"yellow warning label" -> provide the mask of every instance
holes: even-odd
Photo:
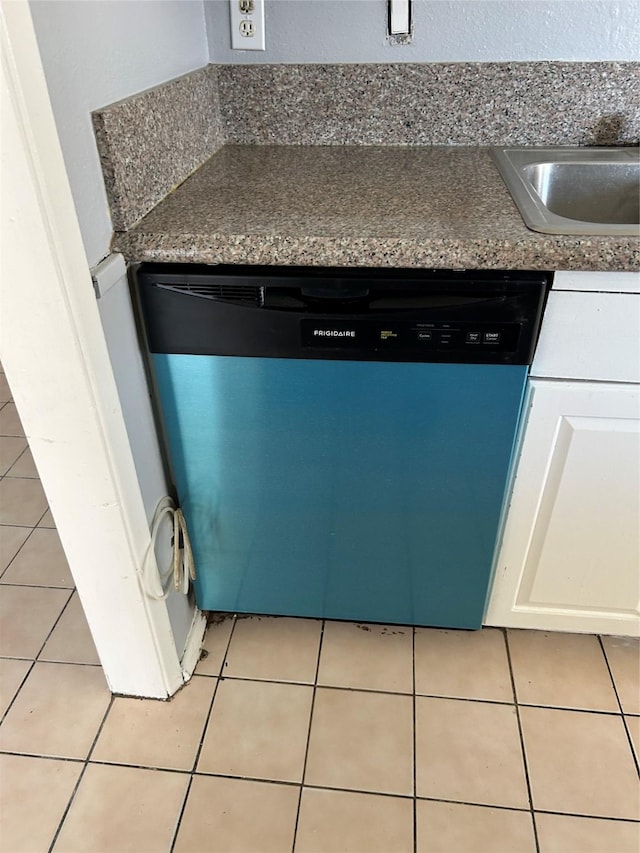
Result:
[[[386,340],[389,338],[397,338],[398,336],[396,332],[389,330],[381,330],[380,333],[380,339],[382,340]]]

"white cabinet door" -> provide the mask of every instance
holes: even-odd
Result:
[[[637,636],[640,632],[638,605],[640,590],[640,387],[622,384],[531,380],[528,417],[485,624],[583,632],[599,632]]]

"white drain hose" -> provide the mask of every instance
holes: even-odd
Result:
[[[144,558],[141,573],[142,585],[147,595],[156,600],[166,599],[169,594],[171,586],[170,578],[173,577],[173,588],[187,595],[190,582],[195,579],[195,568],[193,555],[183,513],[167,495],[157,505],[151,524],[151,539]],[[168,516],[173,525],[173,552],[171,564],[163,571],[158,565],[155,550],[156,543],[164,518]]]

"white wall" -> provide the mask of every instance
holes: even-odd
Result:
[[[1,156],[0,355],[65,549],[109,685],[114,692],[165,698],[183,685],[184,676],[175,647],[175,636],[164,602],[153,601],[143,594],[137,575],[151,539],[93,290],[85,253],[30,14],[27,2],[0,2],[2,136]],[[203,626],[201,619],[194,620],[192,649],[196,652]],[[186,669],[191,672],[195,662],[193,654]]]
[[[92,111],[205,65],[209,61],[202,0],[32,0],[30,8],[89,266],[94,266],[110,252],[112,228],[91,119]],[[168,492],[130,306],[127,282],[124,276],[98,303],[100,314],[146,512],[149,520],[159,499]],[[182,651],[192,617],[192,608],[185,597],[172,595],[167,604],[178,654]]]
[[[230,50],[229,0],[204,0],[211,61],[220,63],[373,62],[523,61],[546,60],[590,61],[607,60],[629,61],[639,59],[640,3],[636,0],[413,0],[414,37],[411,46],[390,46],[387,41],[387,0],[265,0],[266,52]]]
[[[209,61],[201,0],[31,0],[30,5],[42,60],[89,263],[93,266],[108,253],[111,236],[111,224],[90,116],[92,111],[200,67]]]

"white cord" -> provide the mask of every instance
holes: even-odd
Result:
[[[174,501],[166,495],[157,505],[151,524],[151,539],[144,558],[141,573],[142,585],[147,595],[157,600],[165,600],[169,594],[171,585],[169,578],[173,577],[173,588],[187,595],[190,582],[195,579],[195,565],[185,520],[181,509],[176,507]],[[162,522],[167,515],[173,525],[173,551],[171,565],[162,572],[158,565],[155,550],[156,543]]]

